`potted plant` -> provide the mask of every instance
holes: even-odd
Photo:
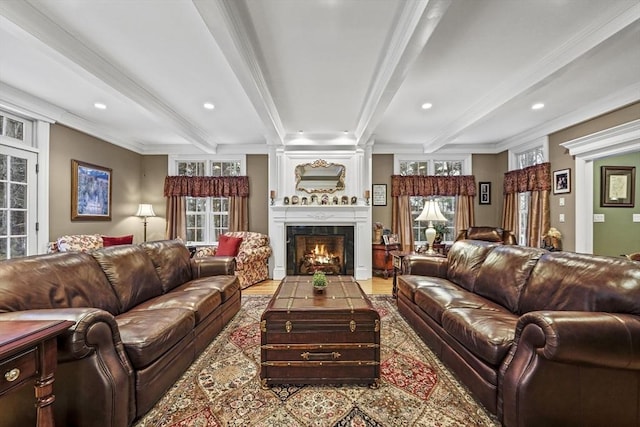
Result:
[[[313,283],[314,293],[320,294],[324,293],[325,289],[327,286],[327,279],[325,273],[321,271],[316,271],[313,276],[312,283]]]

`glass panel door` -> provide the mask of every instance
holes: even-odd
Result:
[[[0,144],[0,259],[7,259],[25,256],[36,252],[37,239],[36,230],[37,208],[37,187],[36,172],[37,154],[26,150],[22,150]]]

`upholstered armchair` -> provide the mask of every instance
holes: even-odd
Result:
[[[64,252],[88,252],[110,246],[125,244],[131,244],[133,241],[133,235],[117,236],[119,237],[106,236],[99,234],[79,234],[75,235],[65,235],[61,236],[54,241],[48,242],[47,253]]]
[[[246,231],[228,232],[223,235],[233,240],[238,239],[242,239],[237,250],[237,254],[227,254],[235,256],[236,264],[235,274],[238,278],[242,289],[246,288],[261,281],[268,279],[268,260],[272,253],[269,236],[262,233]],[[194,257],[212,256],[218,255],[219,247],[210,246],[212,247],[198,247],[195,253]]]
[[[456,239],[456,241],[465,239],[478,240],[501,243],[503,244],[516,245],[518,244],[516,236],[511,231],[503,229],[499,227],[483,226],[473,226],[460,231]]]

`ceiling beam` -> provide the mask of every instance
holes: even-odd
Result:
[[[549,53],[531,67],[527,67],[522,71],[513,73],[511,78],[505,79],[502,83],[491,90],[487,91],[488,95],[480,99],[448,126],[437,136],[423,145],[424,153],[433,153],[454,140],[458,136],[468,128],[477,123],[507,103],[522,95],[554,74],[614,35],[640,19],[640,3],[630,6],[621,5],[620,13],[613,19],[603,16]]]
[[[218,45],[244,90],[266,129],[266,137],[268,144],[283,145],[286,133],[263,72],[264,67],[258,41],[252,24],[246,3],[239,0],[192,0],[214,40]]]
[[[16,25],[36,39],[41,43],[38,48],[43,51],[49,49],[60,55],[124,96],[147,110],[162,120],[173,124],[182,137],[206,153],[215,153],[217,144],[209,140],[209,136],[199,128],[170,107],[168,103],[164,101],[141,83],[109,61],[54,22],[35,5],[28,0],[18,1],[0,2],[0,13]],[[92,129],[94,136],[97,129]]]
[[[374,132],[394,96],[399,89],[409,71],[425,46],[450,5],[452,0],[420,0],[414,1],[401,2],[401,9],[393,27],[393,32],[389,35],[375,71],[358,118],[355,132],[356,144],[361,145],[366,144]]]

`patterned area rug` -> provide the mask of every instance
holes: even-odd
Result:
[[[274,386],[267,390],[260,387],[260,317],[270,298],[265,296],[243,296],[243,304],[239,313],[147,415],[137,423],[135,427],[184,426],[354,426],[498,426],[495,418],[473,399],[468,392],[447,370],[399,315],[394,302],[389,296],[372,296],[372,301],[381,318],[381,382],[379,388],[373,389],[367,386],[314,386],[306,385]]]

